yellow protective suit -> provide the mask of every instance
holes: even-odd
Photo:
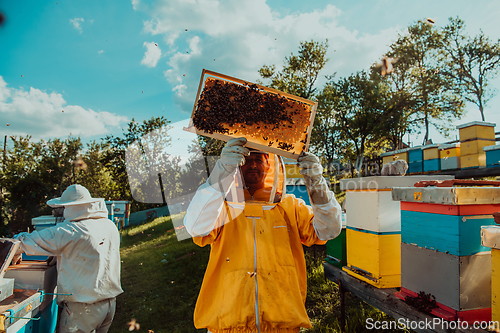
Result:
[[[325,244],[326,240],[321,240],[316,231],[313,221],[314,217],[312,208],[294,196],[285,194],[284,177],[284,167],[280,159],[271,154],[269,161],[271,166],[267,172],[265,188],[256,192],[252,199],[246,191],[244,204],[225,201],[218,209],[219,217],[211,232],[201,237],[194,237],[193,241],[200,246],[211,245],[210,257],[194,314],[194,323],[197,328],[207,328],[214,333],[253,332],[299,332],[300,327],[310,328],[311,324],[306,312],[305,303],[307,288],[306,268],[302,245]],[[332,195],[333,199],[326,209],[332,212],[331,223],[334,234],[340,233],[340,207]],[[185,221],[186,227],[192,232],[197,216],[189,215],[189,209]],[[204,205],[193,201],[190,205]],[[200,219],[205,215],[198,213]]]

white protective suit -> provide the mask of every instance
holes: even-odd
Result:
[[[52,227],[30,233],[23,232],[13,237],[21,241],[21,249],[28,255],[38,255],[57,256],[57,264],[58,276],[57,281],[58,293],[71,295],[58,295],[58,303],[65,302],[74,302],[90,304],[115,297],[123,292],[120,282],[120,257],[119,248],[120,244],[119,233],[114,223],[107,218],[108,214],[104,199],[96,199],[96,202],[70,206],[65,206],[64,215],[65,221]]]

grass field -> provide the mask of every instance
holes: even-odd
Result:
[[[122,274],[121,279],[124,293],[117,298],[117,312],[109,333],[129,332],[129,323],[133,317],[140,326],[138,332],[157,333],[194,332],[206,332],[205,328],[198,330],[193,326],[193,312],[209,256],[209,246],[202,248],[198,247],[189,239],[178,242],[170,218],[163,217],[141,225],[122,230],[121,258],[122,262]],[[306,258],[308,265],[308,291],[306,306],[313,328],[308,330],[304,329],[300,332],[320,333],[340,332],[339,318],[340,308],[337,285],[325,279],[322,264],[322,248],[317,248],[315,259],[312,251],[306,251]],[[393,320],[381,312],[347,293],[347,332],[377,332],[373,330],[367,330],[364,325],[366,318],[373,318],[377,320]]]

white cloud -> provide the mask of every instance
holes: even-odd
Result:
[[[292,53],[296,54],[301,41],[329,41],[328,62],[318,82],[319,87],[325,81],[324,76],[337,72],[339,76],[349,75],[355,70],[366,69],[387,51],[387,47],[396,37],[400,27],[396,27],[372,34],[360,34],[356,31],[340,25],[339,20],[343,14],[336,6],[328,5],[320,10],[285,15],[272,11],[265,0],[241,0],[237,2],[216,0],[171,0],[154,2],[149,13],[152,17],[144,23],[144,32],[154,35],[160,35],[169,47],[167,65],[164,75],[176,92],[175,101],[183,111],[190,112],[199,82],[201,72],[204,68],[253,82],[259,79],[258,69],[264,65],[274,64],[279,68],[283,63],[284,58]]]
[[[105,52],[104,51],[104,50],[100,50],[96,52],[100,55]]]
[[[73,18],[75,19],[70,19],[70,23],[73,24],[74,28],[79,31],[80,35],[82,32],[82,30],[81,23],[85,22],[83,18]]]
[[[148,43],[144,42],[143,44],[147,49],[142,60],[141,59],[141,64],[151,68],[152,67],[156,67],[157,63],[161,56],[161,50],[157,43],[153,42]]]
[[[62,137],[70,135],[79,136],[83,138],[98,135],[105,135],[129,121],[127,117],[121,116],[105,111],[96,111],[76,105],[68,105],[61,94],[54,92],[49,93],[33,87],[28,90],[12,88],[8,88],[2,76],[0,76],[0,114],[3,122],[11,124],[5,131],[7,135],[30,135],[35,139],[46,139]],[[0,124],[4,129],[7,124]]]
[[[140,3],[140,1],[138,0],[132,0],[132,5],[134,10],[138,10]]]

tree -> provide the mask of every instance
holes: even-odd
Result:
[[[330,126],[330,133],[336,133],[337,140],[343,143],[342,151],[353,163],[356,170],[361,171],[365,154],[371,149],[377,149],[384,140],[388,125],[393,124],[389,120],[397,115],[396,107],[388,107],[387,102],[389,100],[387,87],[380,82],[370,80],[367,73],[362,71],[345,78],[341,78],[337,81],[332,80],[327,83],[318,98],[321,112],[320,119],[327,119]],[[353,152],[351,156],[349,149]]]
[[[439,61],[439,53],[443,47],[443,36],[430,25],[422,21],[418,21],[417,23],[409,27],[406,34],[400,34],[396,42],[391,45],[391,49],[387,56],[399,59],[394,66],[396,70],[401,66],[406,70],[402,73],[407,76],[405,80],[408,85],[408,90],[413,101],[412,106],[412,123],[414,129],[422,125],[425,132],[424,139],[424,144],[429,140],[429,129],[431,124],[446,135],[450,128],[451,122],[462,115],[464,103],[456,90],[455,83],[446,76],[440,74],[444,64]]]
[[[311,40],[300,42],[298,55],[291,54],[290,57],[285,57],[284,65],[281,71],[277,73],[275,65],[265,65],[258,71],[262,78],[270,80],[269,87],[307,99],[313,98],[316,91],[315,84],[320,72],[323,68],[328,60],[326,57],[328,46],[328,40],[322,43]]]
[[[477,106],[480,112],[482,121],[485,121],[484,110],[487,103],[494,95],[494,91],[490,89],[488,83],[498,72],[500,65],[500,38],[495,44],[480,30],[480,34],[472,38],[465,34],[465,23],[458,18],[449,18],[449,24],[443,28],[444,42],[444,52],[447,67],[441,72],[456,81],[465,99]]]
[[[107,136],[104,138],[105,152],[103,158],[104,164],[111,173],[114,180],[118,185],[115,199],[132,200],[132,195],[128,178],[125,154],[128,147],[135,142],[140,142],[141,138],[154,131],[163,128],[167,130],[170,122],[162,116],[159,117],[153,117],[140,123],[133,119],[128,125],[127,130],[124,130],[123,137]],[[157,139],[163,140],[164,147],[170,144],[171,138],[166,135],[163,137],[159,136]],[[154,158],[147,160],[156,163]]]

